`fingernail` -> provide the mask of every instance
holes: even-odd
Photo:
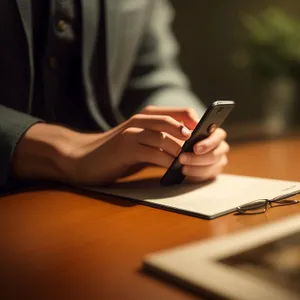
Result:
[[[183,154],[182,154],[179,159],[180,163],[185,164],[183,163],[187,163],[189,159],[187,155]]]
[[[181,131],[182,134],[187,137],[190,135],[190,132],[186,127],[182,126]]]
[[[196,148],[196,152],[199,153],[199,154],[204,152],[205,148],[203,145],[197,145]]]

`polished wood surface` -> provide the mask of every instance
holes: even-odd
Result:
[[[246,216],[229,215],[210,221],[135,204],[129,201],[92,195],[84,195],[68,191],[48,189],[48,190],[25,192],[2,197],[0,203],[0,299],[7,299],[161,299],[195,299],[196,295],[146,274],[142,270],[142,260],[145,254],[185,243],[223,235],[282,218],[288,215],[300,213],[300,205],[269,209],[266,214]],[[268,177],[290,180],[300,181],[300,139],[291,139],[235,145],[232,148],[226,173]],[[147,177],[162,174],[162,170],[148,169],[138,176]]]

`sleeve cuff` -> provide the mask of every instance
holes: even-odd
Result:
[[[0,105],[0,167],[0,186],[5,186],[9,177],[11,168],[11,162],[17,145],[19,141],[29,128],[35,124],[43,121],[39,119],[24,113],[16,111],[12,109]]]

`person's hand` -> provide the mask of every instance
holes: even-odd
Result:
[[[194,147],[194,153],[182,153],[179,157],[179,161],[183,166],[182,173],[187,176],[187,180],[194,182],[199,182],[215,178],[215,177],[221,173],[223,169],[226,165],[228,161],[227,154],[229,150],[229,146],[225,140],[226,136],[226,132],[222,129],[218,128],[207,138],[197,143]]]
[[[198,122],[191,117],[192,111],[185,109],[161,109],[148,107],[141,113],[134,116],[122,124],[104,133],[95,133],[91,134],[81,133],[59,126],[42,123],[38,123],[29,128],[20,140],[13,157],[12,166],[13,176],[23,180],[30,179],[47,179],[78,184],[95,184],[100,185],[110,183],[127,174],[141,164],[153,164],[167,168],[180,151],[182,143],[190,137],[190,129]],[[187,124],[188,128],[182,125]]]
[[[58,126],[46,124],[36,124],[29,129],[20,141],[15,152],[13,162],[13,172],[15,176],[24,179],[48,179],[79,184],[94,184],[101,185],[111,183],[117,179],[128,174],[133,169],[140,165],[152,164],[168,168],[180,152],[182,144],[189,138],[199,119],[196,113],[192,109],[147,107],[143,111],[116,127],[104,133],[88,134],[80,133]],[[208,138],[196,144],[194,153],[187,153],[180,155],[180,160],[183,165],[183,172],[191,181],[203,181],[217,176],[222,170],[227,161],[226,154],[230,148],[224,140],[226,135],[222,129],[218,129]],[[200,153],[197,146],[202,146]],[[187,161],[183,161],[186,155]]]
[[[80,175],[73,180],[93,184],[103,184],[112,182],[125,175],[131,169],[140,164],[152,164],[168,168],[179,153],[182,145],[190,136],[191,131],[197,125],[199,118],[193,109],[148,107],[140,113],[134,116],[127,121],[103,135],[87,147],[82,148],[76,153],[75,157],[77,169],[73,174]],[[198,182],[214,178],[221,173],[224,167],[227,163],[227,154],[229,150],[229,145],[225,142],[226,132],[222,129],[217,129],[214,133],[204,140],[198,143],[194,147],[194,153],[185,153],[180,155],[179,160],[183,166],[182,171],[189,181]]]
[[[194,145],[194,152],[181,154],[178,161],[183,165],[182,171],[184,175],[186,175],[188,181],[197,182],[205,181],[214,178],[222,172],[228,161],[227,154],[229,151],[229,146],[225,140],[227,135],[223,129],[217,128],[209,137]],[[142,112],[148,114],[161,114],[168,115],[183,123],[191,130],[195,128],[199,120],[198,114],[192,109],[181,109],[153,107],[148,107]],[[178,145],[183,145],[182,141],[177,140]],[[172,138],[176,140],[174,137],[169,137]]]
[[[75,147],[71,154],[73,162],[67,176],[74,182],[86,184],[108,184],[125,175],[132,168],[140,164],[152,164],[168,168],[180,151],[182,143],[190,137],[191,129],[195,127],[197,123],[193,110],[185,109],[177,109],[148,107],[139,114],[135,115],[127,121],[115,128],[101,135],[94,135],[94,140]]]

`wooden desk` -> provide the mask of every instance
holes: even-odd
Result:
[[[0,199],[0,299],[37,299],[41,300],[52,299],[170,299],[195,299],[195,295],[145,274],[141,270],[141,261],[146,253],[214,236],[221,236],[225,234],[275,220],[285,216],[300,213],[300,205],[269,209],[266,214],[250,216],[240,216],[230,215],[209,221],[134,204],[128,201],[101,197],[97,199],[64,191],[47,190],[7,196]],[[300,180],[300,138],[282,141],[273,141],[244,144],[233,146],[229,157],[230,163],[226,171],[228,173],[270,177],[291,180]],[[162,173],[158,170],[151,169],[141,175],[146,176]]]

